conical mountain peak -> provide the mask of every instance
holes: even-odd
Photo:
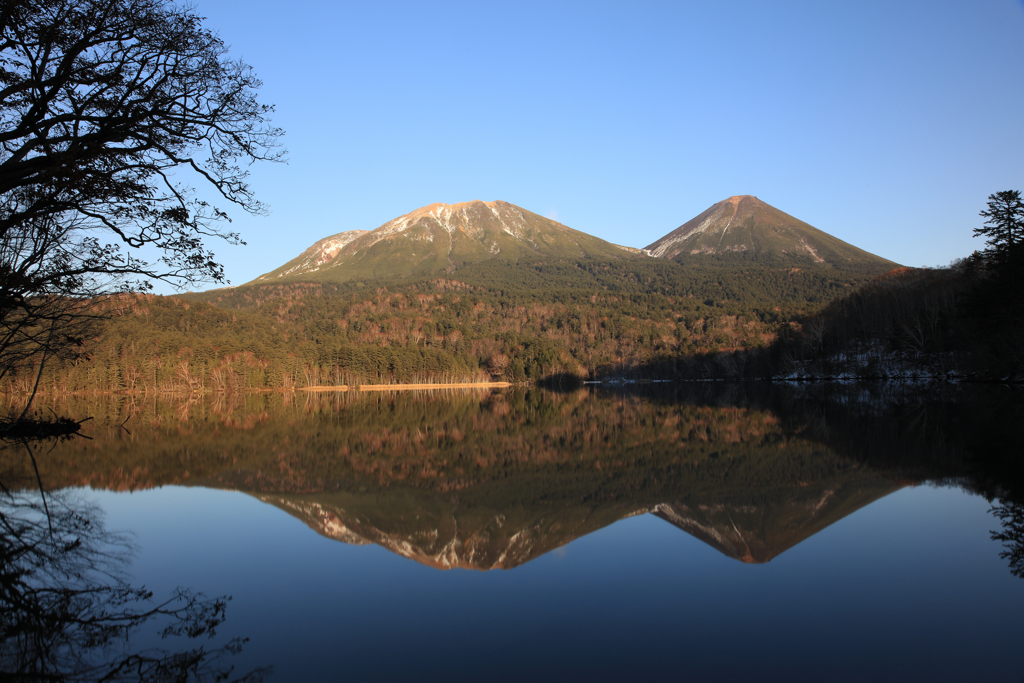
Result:
[[[711,259],[723,263],[746,262],[833,267],[858,266],[864,265],[891,268],[896,264],[853,246],[786,213],[751,195],[735,195],[717,203],[644,249],[649,254],[682,262],[706,262]]]

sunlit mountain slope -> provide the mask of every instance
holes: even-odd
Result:
[[[783,212],[753,196],[741,195],[722,200],[645,248],[646,252],[654,256],[671,259],[690,265],[718,263],[762,263],[768,265],[783,264],[826,267],[871,267],[883,270],[896,267],[895,263],[860,249]]]
[[[576,259],[583,258],[624,259],[648,259],[640,250],[620,247],[503,201],[473,201],[456,204],[431,204],[394,219],[371,231],[348,231],[320,240],[288,263],[256,279],[255,284],[299,279],[323,281],[345,281],[357,278],[439,274],[450,272],[461,266],[494,260],[512,264],[537,258]]]

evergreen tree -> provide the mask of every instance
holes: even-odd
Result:
[[[974,229],[974,235],[985,237],[988,246],[987,255],[1000,265],[1018,256],[1024,241],[1024,204],[1020,191],[1010,190],[995,193],[988,197],[988,210],[981,211],[979,215],[987,219],[983,227]]]

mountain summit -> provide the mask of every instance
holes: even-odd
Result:
[[[281,267],[256,279],[260,283],[297,278],[340,281],[373,276],[401,276],[448,272],[460,266],[495,259],[515,263],[522,259],[541,257],[575,259],[584,257],[621,258],[645,258],[640,250],[617,246],[506,202],[474,201],[454,204],[434,203],[394,219],[371,231],[347,231],[322,239]]]
[[[748,262],[784,265],[851,266],[876,266],[893,267],[897,264],[855,247],[783,212],[753,196],[741,195],[722,200],[644,249],[648,254],[687,263],[708,262],[711,258],[724,263]]]

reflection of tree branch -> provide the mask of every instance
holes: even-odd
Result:
[[[227,598],[208,599],[200,593],[178,588],[165,602],[154,603],[151,591],[131,586],[124,573],[135,551],[127,537],[107,531],[99,519],[99,511],[68,492],[46,494],[51,503],[45,509],[39,493],[5,491],[0,497],[0,679],[86,681],[227,680],[232,669],[224,660],[239,651],[245,640],[237,639],[208,650],[203,646],[172,652],[159,648],[132,652],[129,639],[146,623],[157,627],[162,638],[213,638],[226,613]],[[237,680],[260,680],[266,672],[259,669]]]
[[[44,510],[49,528],[50,536],[51,540],[54,540],[54,533],[52,525],[52,520],[46,500],[46,494],[39,471],[37,461],[33,452],[27,440],[22,439],[21,442],[24,446],[29,456],[36,479],[39,490],[40,497]],[[24,415],[22,415],[19,420],[23,419]]]
[[[1014,501],[1001,500],[999,504],[993,506],[990,511],[993,515],[1001,520],[1003,527],[1001,532],[991,532],[991,539],[1001,541],[1005,549],[1000,554],[1001,558],[1008,559],[1011,573],[1020,578],[1024,578],[1024,505]]]

